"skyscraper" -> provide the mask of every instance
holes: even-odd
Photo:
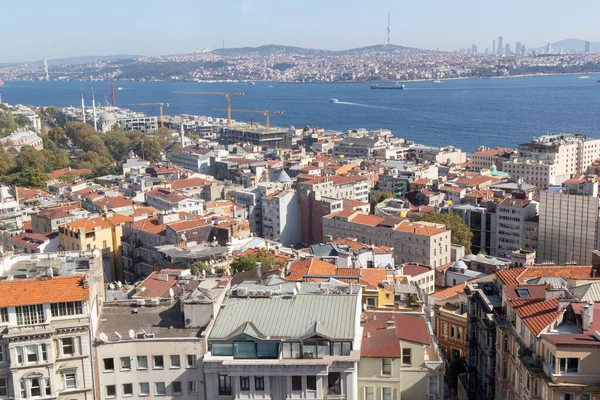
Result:
[[[505,48],[505,54],[510,54],[511,52],[511,48],[510,43],[506,43]]]
[[[515,54],[521,55],[519,54],[521,54],[522,46],[521,42],[519,41],[517,41],[515,45]]]
[[[503,46],[503,38],[504,37],[500,36],[498,38],[498,44],[497,53],[499,54],[503,54],[504,49]]]
[[[471,53],[473,54],[477,54],[478,52],[478,50],[477,45],[473,44],[471,46]]]
[[[590,51],[590,43],[589,41],[585,41],[584,46],[584,51],[585,53],[589,53]]]
[[[493,42],[492,51],[491,49],[493,55],[494,54],[496,53],[496,41],[494,38]]]
[[[527,45],[523,44],[521,46],[521,54],[524,55],[526,54],[526,46]]]
[[[489,54],[489,48],[485,48],[484,54],[487,55]]]

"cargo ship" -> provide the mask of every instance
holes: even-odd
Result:
[[[371,85],[371,89],[390,89],[401,90],[405,88],[405,86],[404,84],[396,83],[396,84],[392,86],[386,85],[381,86],[376,84]]]

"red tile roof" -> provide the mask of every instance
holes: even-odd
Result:
[[[174,189],[181,189],[195,187],[200,187],[208,185],[212,185],[212,182],[201,178],[193,177],[194,178],[190,178],[174,181],[170,186]]]
[[[306,275],[312,275],[329,276],[333,275],[336,269],[335,265],[313,258],[296,262],[290,266],[289,273],[285,278],[286,280],[295,281],[302,281]]]
[[[73,301],[84,301],[89,299],[89,288],[83,286],[82,276],[58,276],[60,277],[49,278],[17,279],[0,281],[0,307],[27,305]]]
[[[532,333],[536,336],[560,317],[564,312],[565,310],[557,311],[558,302],[558,298],[556,297],[548,300],[533,300],[519,299],[509,300],[509,303],[517,314],[521,318]]]
[[[460,284],[458,285],[452,286],[436,292],[430,295],[430,296],[435,298],[444,300],[454,296],[461,293],[464,293],[464,284]]]
[[[400,341],[407,341],[427,345],[431,344],[429,335],[425,319],[421,316],[415,316],[406,314],[378,312],[376,313],[365,313],[367,322],[362,323],[363,330],[363,334],[361,350],[361,357],[382,358],[399,358],[401,355],[401,350]],[[393,321],[393,328],[389,326],[388,321]]]
[[[91,174],[94,172],[90,169],[84,169],[86,168],[79,169],[75,169],[67,167],[68,168],[59,169],[52,171],[48,173],[48,177],[51,179],[56,179],[65,176],[77,176],[85,174]]]
[[[411,264],[405,264],[403,267],[403,275],[414,277],[420,275],[424,273],[431,272],[432,270],[431,268],[423,266]]]
[[[138,230],[157,235],[164,235],[166,232],[166,224],[160,224],[157,216],[148,218],[136,221],[133,222],[133,228]]]
[[[99,227],[101,229],[110,229],[111,225],[102,217],[97,217],[93,218],[89,218],[77,220],[69,223],[65,224],[65,226],[71,229],[76,231],[83,228],[86,233],[95,231],[95,228]]]

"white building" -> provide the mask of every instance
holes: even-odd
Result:
[[[503,163],[503,169],[515,180],[521,179],[525,182],[541,188],[546,188],[552,185],[558,185],[570,178],[572,174],[584,173],[587,169],[600,155],[600,140],[589,140],[584,135],[566,134],[546,135],[538,138],[534,138],[531,142],[520,145],[518,156],[513,156],[510,160]]]
[[[211,148],[204,148],[194,145],[185,147],[178,151],[171,152],[171,162],[177,166],[201,173],[207,173],[211,172],[211,157],[215,157],[215,151]]]
[[[277,191],[265,197],[262,201],[262,226],[264,238],[280,242],[285,246],[296,245],[301,242],[300,223],[300,206],[298,193],[292,189],[288,189],[281,191]]]
[[[497,206],[496,245],[495,253],[491,255],[504,258],[510,258],[513,251],[525,248],[525,224],[528,219],[535,217],[538,213],[538,202],[526,199],[506,198]]]
[[[361,337],[360,321],[361,305],[360,288],[354,287],[351,294],[348,288],[340,288],[338,293],[321,294],[318,283],[286,283],[283,279],[273,278],[280,281],[277,285],[267,286],[246,282],[233,288],[230,297],[226,299],[207,336],[208,350],[204,358],[204,367],[207,399],[225,400],[240,399],[265,399],[276,400],[299,399],[323,399],[358,400],[357,379]]]
[[[90,338],[97,305],[90,302],[90,286],[82,276],[60,276],[55,278],[45,277],[28,279],[6,280],[0,282],[0,323],[3,329],[0,338],[0,397],[15,399],[94,399]]]
[[[162,211],[171,212],[186,212],[201,215],[203,214],[204,205],[204,201],[200,199],[186,197],[181,192],[168,189],[164,189],[156,189],[145,193],[146,199],[149,206],[154,207]]]
[[[35,132],[24,129],[19,129],[8,136],[0,139],[0,143],[4,150],[8,153],[19,153],[24,146],[30,146],[38,150],[43,150],[43,142],[41,137]]]
[[[29,121],[34,131],[39,134],[41,131],[41,120],[39,115],[35,111],[28,107],[23,105],[16,105],[11,111],[12,115],[16,117],[20,115],[26,117]]]

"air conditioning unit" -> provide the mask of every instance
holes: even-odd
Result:
[[[248,295],[248,291],[247,288],[238,288],[236,291],[236,295],[239,296],[246,296]]]
[[[269,297],[273,296],[272,295],[272,292],[269,290],[265,291],[264,292],[264,296]]]
[[[247,294],[250,298],[251,297],[255,296],[255,291],[253,290],[248,290]]]
[[[262,291],[256,291],[255,296],[260,297],[262,297],[264,294],[264,292]]]

